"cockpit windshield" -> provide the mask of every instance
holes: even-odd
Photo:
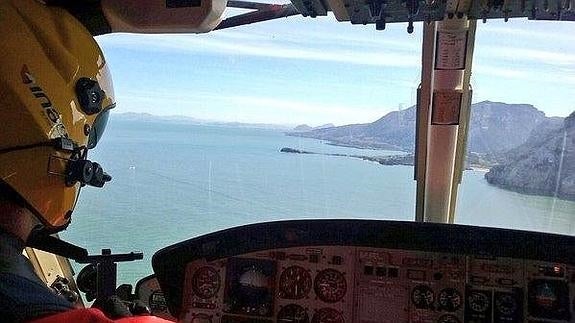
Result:
[[[390,24],[381,32],[371,26],[340,24],[331,16],[314,18],[293,17],[198,35],[151,35],[109,34],[98,38],[114,77],[117,106],[110,114],[107,132],[93,152],[115,179],[104,191],[85,189],[73,217],[73,229],[62,233],[64,239],[91,248],[92,253],[113,245],[116,250],[143,249],[147,261],[158,248],[187,238],[243,224],[286,219],[332,218],[416,220],[416,184],[414,177],[418,88],[421,81],[422,23],[416,23],[414,34],[406,33],[406,24]],[[473,91],[465,163],[456,203],[455,223],[519,229],[575,235],[575,103],[575,24],[512,19],[508,22],[498,21],[478,22],[471,80]],[[120,279],[129,282],[152,272],[148,261],[122,265]]]

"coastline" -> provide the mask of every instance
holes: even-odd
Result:
[[[323,153],[311,151],[301,150],[289,147],[282,147],[279,151],[283,153],[305,154],[314,155],[320,155],[336,157],[343,157],[354,158],[377,163],[386,166],[394,166],[398,165],[405,166],[414,166],[414,155],[409,153],[377,156],[370,156],[353,154],[333,153]],[[490,169],[484,165],[474,164],[464,168],[464,171],[474,171],[483,173],[487,173]],[[355,147],[344,146],[350,148],[357,148]],[[371,149],[367,148],[363,147],[363,149]],[[399,153],[402,151],[396,151]],[[377,149],[380,150],[384,149]]]
[[[407,153],[411,152],[404,148],[397,146],[389,144],[382,144],[366,142],[361,142],[353,143],[345,142],[329,139],[324,139],[319,137],[313,136],[309,136],[303,135],[306,133],[292,132],[284,132],[285,136],[296,137],[314,139],[318,140],[322,142],[327,145],[343,147],[349,148],[364,149],[379,150],[398,151]]]
[[[465,170],[470,170],[485,173],[489,172],[490,169],[484,166],[476,165],[471,165]]]
[[[568,196],[551,194],[550,192],[538,190],[538,191],[525,189],[524,187],[519,187],[501,184],[495,183],[490,182],[489,180],[485,179],[488,185],[501,189],[523,195],[530,196],[543,197],[555,199],[568,202],[575,203],[575,196]]]

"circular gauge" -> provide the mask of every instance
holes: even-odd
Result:
[[[440,317],[437,322],[440,323],[460,323],[460,321],[456,316],[449,314],[448,314]]]
[[[299,299],[303,298],[307,296],[311,289],[312,284],[312,280],[310,275],[308,271],[302,267],[298,266],[290,266],[283,271],[280,277],[279,290],[280,288],[280,297],[287,299]]]
[[[332,269],[326,269],[319,272],[315,278],[314,287],[315,292],[319,299],[325,302],[329,303],[333,303],[337,302],[342,299],[345,295],[347,290],[346,280],[344,274],[336,270]]]
[[[205,299],[210,298],[216,295],[219,290],[221,282],[220,276],[216,270],[211,267],[206,266],[198,269],[194,274],[192,278],[192,287],[194,294],[201,298]]]
[[[534,289],[533,287],[534,293],[534,297],[533,297],[535,305],[545,310],[553,310],[558,302],[558,294],[555,286],[546,282],[538,284]]]
[[[489,308],[490,300],[488,296],[484,293],[475,291],[473,291],[468,294],[467,299],[468,304],[470,309],[476,312],[480,313],[484,312]]]
[[[330,308],[322,308],[317,311],[313,316],[311,323],[343,323],[345,322],[340,312],[334,309]]]
[[[460,308],[462,303],[461,293],[457,290],[453,288],[448,288],[441,290],[438,296],[438,304],[440,310],[444,310],[449,312],[453,312]]]
[[[433,304],[435,299],[435,295],[433,291],[429,286],[425,285],[417,285],[412,291],[411,295],[411,299],[416,308],[421,309],[426,309],[431,308]]]
[[[528,307],[531,315],[548,319],[563,320],[568,321],[570,318],[569,303],[569,286],[567,282],[558,280],[540,279],[532,280],[528,285]]]
[[[518,307],[517,301],[516,301],[515,297],[511,294],[503,294],[496,296],[495,302],[495,306],[498,312],[504,315],[508,316],[512,315],[517,311]]]
[[[297,304],[291,304],[284,307],[278,312],[277,319],[277,323],[309,323],[309,317],[305,309]]]

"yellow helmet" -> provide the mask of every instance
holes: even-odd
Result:
[[[112,178],[102,171],[101,165],[87,160],[87,150],[94,147],[101,136],[107,122],[109,111],[115,104],[110,74],[100,48],[86,28],[64,9],[46,6],[34,0],[0,0],[0,135],[0,184],[10,187],[49,230],[57,231],[67,227],[82,185],[102,186]]]

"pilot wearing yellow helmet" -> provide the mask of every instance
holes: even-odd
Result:
[[[114,94],[107,64],[98,45],[83,25],[64,9],[46,6],[38,1],[28,0],[0,0],[0,209],[0,322],[36,321],[41,322],[107,322],[111,320],[96,309],[74,309],[71,303],[51,291],[36,275],[29,261],[21,253],[32,231],[56,232],[65,229],[71,222],[73,211],[82,186],[101,187],[111,179],[98,163],[88,160],[88,151],[96,146],[104,131],[110,111],[115,105]],[[164,320],[153,317],[134,317],[122,322],[159,322]]]

